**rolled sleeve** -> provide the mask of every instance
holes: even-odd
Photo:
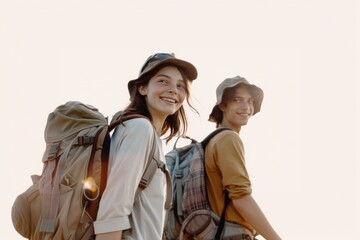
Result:
[[[122,218],[115,219],[103,220],[94,222],[94,230],[96,234],[105,233],[123,230],[124,229],[128,229],[131,227],[130,222],[128,217],[124,217]]]
[[[228,190],[230,199],[237,199],[252,193],[251,184],[247,170],[245,164],[244,149],[243,144],[239,136],[234,132],[225,132],[220,141],[216,142],[214,145],[216,157],[215,158],[216,163],[222,175],[222,185]]]

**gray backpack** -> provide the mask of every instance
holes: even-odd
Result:
[[[12,220],[16,231],[26,238],[35,240],[46,239],[56,239],[83,240],[94,239],[93,223],[96,219],[99,203],[106,185],[110,143],[111,139],[110,133],[119,123],[120,114],[116,114],[112,122],[108,125],[108,120],[94,107],[80,102],[70,101],[56,108],[48,117],[45,132],[46,148],[43,157],[43,171],[41,176],[36,175],[32,176],[33,185],[17,197],[12,208]],[[139,189],[145,188],[151,180],[157,168],[161,168],[166,173],[165,164],[158,160],[159,153],[156,151],[155,140],[150,157],[147,162],[147,167],[139,184]],[[133,115],[124,120],[144,116],[138,115]],[[166,205],[170,206],[169,199]]]
[[[222,233],[223,225],[225,220],[223,216],[219,221],[211,210],[208,200],[206,186],[205,160],[204,151],[207,144],[214,136],[220,132],[229,128],[218,128],[206,137],[202,142],[198,142],[190,137],[191,144],[181,148],[176,148],[177,141],[175,142],[174,147],[166,156],[166,163],[172,179],[173,189],[173,205],[168,214],[167,222],[165,223],[164,238],[168,240],[185,239],[201,239],[205,232],[212,230],[212,227],[218,226],[216,232],[218,237]],[[223,211],[225,212],[226,205]]]

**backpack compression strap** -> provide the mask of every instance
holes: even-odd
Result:
[[[40,228],[40,232],[48,233],[52,233],[55,231],[56,221],[56,217],[58,212],[60,201],[60,179],[63,175],[67,158],[69,153],[74,145],[79,145],[84,146],[93,144],[95,137],[93,136],[82,136],[74,139],[65,149],[59,158],[58,164],[54,178],[54,181],[52,185],[52,172],[54,171],[56,163],[55,159],[58,157],[57,155],[60,143],[61,142],[54,143],[51,145],[51,149],[48,157],[50,166],[46,171],[43,178],[41,180],[42,184],[40,188],[41,193],[42,197],[42,201],[43,205],[41,223]]]
[[[55,187],[55,191],[53,193],[52,180],[52,174],[56,167],[56,158],[58,157],[58,153],[60,145],[60,142],[56,142],[51,145],[46,164],[49,165],[44,168],[43,176],[40,180],[39,185],[39,190],[41,197],[41,201],[43,205],[41,213],[42,216],[40,226],[40,231],[48,233],[49,232],[54,232],[55,228],[55,218],[58,208],[59,207],[53,207],[58,204],[51,201],[53,196],[55,195],[55,198],[59,198],[60,194],[58,188]]]

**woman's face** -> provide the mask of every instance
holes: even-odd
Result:
[[[152,118],[158,118],[164,120],[168,116],[173,114],[181,107],[186,95],[186,80],[182,76],[180,72],[176,67],[172,66],[165,66],[158,71],[149,81],[148,85],[139,87],[139,91],[141,95],[146,96],[146,102],[147,106]]]

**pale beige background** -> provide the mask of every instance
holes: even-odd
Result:
[[[1,143],[1,195],[0,239],[9,240],[23,239],[13,230],[10,215],[11,207],[15,197],[30,185],[30,175],[41,171],[41,159],[44,147],[43,131],[48,113],[58,105],[69,100],[78,100],[95,105],[108,117],[128,102],[127,81],[136,77],[146,57],[155,52],[174,52],[180,58],[188,59],[198,67],[199,75],[192,88],[194,106],[199,110],[200,116],[189,112],[190,124],[189,135],[200,140],[215,126],[207,122],[207,117],[215,101],[215,88],[224,78],[240,75],[263,88],[265,95],[262,111],[251,120],[241,133],[245,144],[248,166],[254,187],[254,195],[273,226],[284,239],[360,239],[359,107],[360,6],[357,0],[230,0],[134,1],[88,1],[2,0],[0,4],[0,87],[2,132]]]

